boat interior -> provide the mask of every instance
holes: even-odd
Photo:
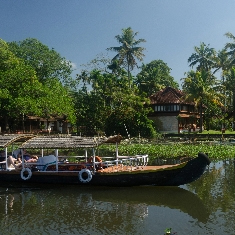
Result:
[[[101,172],[108,173],[124,171],[133,171],[157,168],[153,166],[147,166],[148,162],[148,156],[147,154],[131,156],[120,156],[118,152],[118,145],[122,139],[121,136],[115,136],[107,138],[103,137],[98,138],[74,136],[43,136],[21,135],[0,135],[0,147],[4,152],[5,156],[0,157],[0,171],[18,171],[27,168],[31,169],[31,171],[50,172],[57,172],[64,171],[62,172],[80,171],[83,169],[88,169],[93,172]],[[37,161],[33,162],[27,162],[22,159],[22,163],[10,164],[8,163],[9,156],[13,156],[13,151],[16,147],[23,151],[24,149],[37,155]],[[116,151],[114,156],[96,156],[96,150],[98,146],[105,143],[111,143],[116,145]],[[65,149],[72,149],[73,151],[77,149],[84,149],[84,155],[65,156],[63,153]],[[93,154],[88,156],[88,151],[88,149]],[[59,155],[61,151],[63,155]]]

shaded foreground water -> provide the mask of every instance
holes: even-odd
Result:
[[[124,234],[130,235],[135,234],[150,234],[163,235],[166,228],[172,228],[172,232],[178,235],[185,234],[198,234],[202,235],[207,234],[234,234],[235,228],[235,218],[234,214],[235,204],[235,168],[234,161],[223,161],[215,163],[212,163],[209,169],[198,181],[182,187],[151,187],[147,186],[143,187],[113,188],[93,188],[70,186],[42,186],[36,185],[32,186],[6,185],[0,185],[0,234],[8,235],[19,234],[99,234],[119,235]]]

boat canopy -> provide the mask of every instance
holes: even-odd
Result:
[[[112,136],[107,138],[108,137],[86,137],[66,135],[61,135],[41,136],[17,134],[9,134],[7,135],[0,135],[0,147],[3,148],[7,147],[11,144],[15,143],[15,142],[19,143],[18,146],[19,148],[36,149],[64,149],[87,148],[93,148],[98,146],[104,143],[120,143],[122,137],[119,135]]]
[[[91,137],[67,136],[69,137],[51,136],[38,136],[28,140],[28,141],[22,144],[21,148],[32,149],[64,149],[83,148],[91,148],[95,147],[99,145],[99,143],[95,138]]]
[[[5,148],[16,142],[22,143],[23,142],[27,141],[27,140],[32,138],[36,136],[35,135],[27,134],[3,134],[5,135],[0,135],[0,148]]]

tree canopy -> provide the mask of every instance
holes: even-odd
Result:
[[[195,45],[194,50],[195,52],[188,58],[189,66],[193,67],[197,65],[196,69],[199,71],[201,70],[210,71],[214,66],[214,60],[213,60],[216,55],[216,51],[208,45],[206,45],[203,41],[198,48]]]
[[[13,126],[27,115],[33,115],[45,118],[52,117],[62,117],[76,126],[78,131],[84,130],[91,135],[99,133],[109,135],[117,133],[134,136],[139,135],[149,137],[157,135],[152,122],[147,115],[152,111],[149,105],[149,96],[168,86],[178,89],[179,85],[170,74],[171,69],[162,59],[154,60],[149,63],[138,66],[138,61],[143,61],[145,48],[139,45],[147,41],[143,39],[136,39],[138,32],[134,32],[131,27],[122,29],[122,34],[114,36],[120,45],[115,47],[107,48],[117,54],[111,59],[102,56],[93,60],[86,69],[81,71],[74,80],[71,76],[72,70],[71,62],[64,58],[53,48],[51,49],[36,39],[30,38],[17,42],[6,42],[0,39],[0,119],[7,125]],[[188,59],[189,66],[194,70],[190,70],[182,80],[182,88],[188,101],[194,101],[201,111],[200,128],[203,124],[202,106],[204,109],[204,117],[208,122],[215,116],[219,117],[226,116],[231,122],[230,115],[235,121],[235,88],[234,84],[235,50],[235,37],[231,32],[224,35],[231,41],[225,44],[224,48],[218,51],[203,42],[194,47],[194,51]],[[220,79],[216,79],[217,71],[222,71]],[[138,69],[137,75],[130,73],[134,68]]]
[[[17,42],[10,42],[8,43],[10,51],[15,54],[15,56],[24,60],[25,64],[29,65],[35,70],[38,80],[43,83],[46,80],[50,78],[56,78],[63,82],[67,82],[71,79],[72,67],[71,62],[66,60],[65,58],[60,56],[59,52],[56,52],[54,48],[50,49],[45,45],[38,40],[33,38],[28,38],[24,40]]]
[[[143,51],[146,49],[137,45],[143,42],[146,42],[145,39],[135,39],[136,35],[137,36],[138,32],[134,32],[131,28],[132,27],[130,27],[122,29],[122,34],[120,35],[115,36],[118,42],[118,43],[122,45],[118,47],[112,47],[108,48],[108,50],[112,50],[118,53],[115,56],[112,60],[113,62],[118,61],[120,66],[122,66],[126,68],[128,73],[129,85],[130,88],[130,71],[134,69],[134,67],[138,65],[137,64],[136,59],[140,61],[142,61],[144,56]]]
[[[178,83],[174,81],[174,79],[170,74],[171,69],[170,69],[166,63],[161,60],[155,60],[151,62],[145,65],[145,64],[142,65],[140,73],[137,74],[135,81],[135,83],[138,87],[140,91],[141,92],[145,92],[147,96],[148,97],[162,89],[168,86],[172,87],[173,88],[178,89],[179,87]]]
[[[2,40],[0,40],[0,56],[1,60],[0,65],[0,99],[1,117],[5,124],[10,126],[10,128],[14,129],[14,125],[22,119],[23,119],[25,115],[45,116],[45,111],[49,115],[53,115],[57,116],[64,115],[73,123],[74,122],[73,105],[69,92],[58,79],[54,78],[46,79],[45,76],[43,81],[36,75],[38,75],[31,63],[26,63],[24,59],[17,57],[10,49],[8,44]]]
[[[84,85],[82,89],[74,94],[75,98],[75,103],[78,125],[82,128],[89,128],[89,132],[92,134],[97,133],[104,133],[108,135],[118,134],[127,135],[126,128],[128,128],[129,133],[131,136],[135,136],[139,134],[142,136],[154,136],[156,133],[151,122],[147,117],[147,115],[150,110],[144,105],[148,103],[148,99],[143,96],[140,96],[137,87],[130,89],[128,85],[128,79],[125,73],[117,77],[115,74],[109,73],[102,73],[96,70],[93,70],[88,73],[84,72],[78,76],[78,80],[82,81]],[[89,86],[93,88],[89,92]]]

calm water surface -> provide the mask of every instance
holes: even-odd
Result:
[[[235,217],[234,213],[235,205],[235,177],[234,170],[235,166],[233,161],[212,163],[206,173],[197,181],[182,187],[149,187],[117,188],[93,188],[70,186],[28,186],[10,185],[0,186],[0,234],[8,235],[21,234],[82,234],[99,234],[120,235],[124,234],[131,235],[150,234],[163,235],[166,228],[172,228],[172,232],[178,235],[189,234],[219,234],[235,234]]]

